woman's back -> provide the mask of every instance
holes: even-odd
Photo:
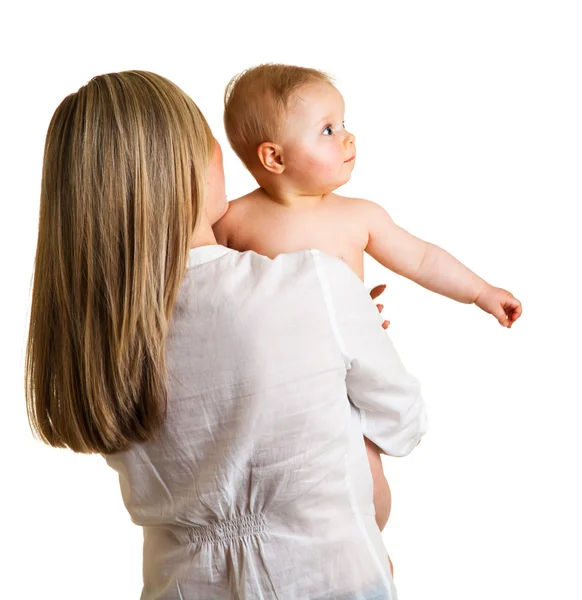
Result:
[[[279,598],[283,599],[350,598],[393,598],[386,556],[374,518],[371,479],[364,448],[358,412],[349,404],[346,388],[346,364],[337,340],[316,261],[335,261],[318,253],[300,252],[270,260],[251,252],[241,254],[217,245],[191,250],[187,272],[180,289],[167,342],[169,396],[167,418],[157,440],[108,457],[109,464],[119,471],[125,503],[134,521],[145,529],[143,598]]]

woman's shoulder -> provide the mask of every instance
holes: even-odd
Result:
[[[355,284],[361,288],[362,282],[350,267],[341,259],[318,249],[312,249],[308,251],[315,268],[321,278],[327,280],[338,281],[343,285],[348,285]]]
[[[251,250],[237,253],[241,262],[247,262],[254,267],[263,269],[267,271],[302,271],[311,272],[325,278],[339,278],[344,281],[348,279],[353,280],[361,285],[361,282],[344,261],[319,249],[311,248],[292,252],[280,254],[273,258],[268,257]]]
[[[284,277],[290,277],[289,284],[302,273],[316,273],[317,263],[321,260],[319,256],[320,251],[308,249],[287,253],[283,253],[274,257],[270,257],[251,250],[237,252],[234,266],[244,271],[246,269],[256,277],[264,276],[265,277],[273,276],[277,278]]]
[[[329,281],[338,282],[342,285],[356,285],[362,288],[362,282],[344,261],[319,249],[311,248],[287,253],[283,253],[271,258],[251,250],[236,253],[236,260],[241,268],[244,264],[251,271],[258,273],[285,273],[297,275],[302,272],[311,273],[321,282]]]

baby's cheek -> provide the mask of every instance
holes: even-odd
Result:
[[[315,159],[311,159],[306,166],[306,173],[312,181],[328,182],[329,178],[334,174],[333,170],[327,162],[325,161]]]
[[[338,159],[333,157],[323,157],[323,160],[320,160],[317,166],[317,170],[322,178],[326,179],[333,178],[337,177],[338,168],[342,167],[343,161],[338,161]]]
[[[321,153],[317,153],[313,154],[309,153],[305,153],[305,163],[306,167],[310,170],[320,169],[326,166],[327,162],[325,154]]]
[[[338,173],[338,168],[343,167],[343,160],[327,149],[323,149],[319,152],[306,154],[304,158],[304,170],[303,174],[308,177],[311,182],[316,182],[320,185],[337,185],[336,181]]]

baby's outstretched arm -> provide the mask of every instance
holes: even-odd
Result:
[[[522,310],[520,301],[506,290],[492,286],[443,249],[429,242],[419,239],[397,225],[383,208],[375,203],[364,201],[364,208],[369,237],[366,252],[383,265],[396,273],[404,276],[432,291],[464,303],[474,303],[486,312],[491,313],[504,327],[510,327],[520,317]]]

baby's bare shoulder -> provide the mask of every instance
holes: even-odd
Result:
[[[242,223],[251,216],[251,213],[255,204],[253,191],[245,196],[229,201],[227,211],[213,227],[217,240],[221,244],[230,246],[238,236]]]
[[[333,210],[341,211],[356,219],[359,215],[362,218],[368,218],[384,210],[380,205],[372,201],[361,198],[341,196],[336,194],[330,194],[331,199],[330,208]]]

